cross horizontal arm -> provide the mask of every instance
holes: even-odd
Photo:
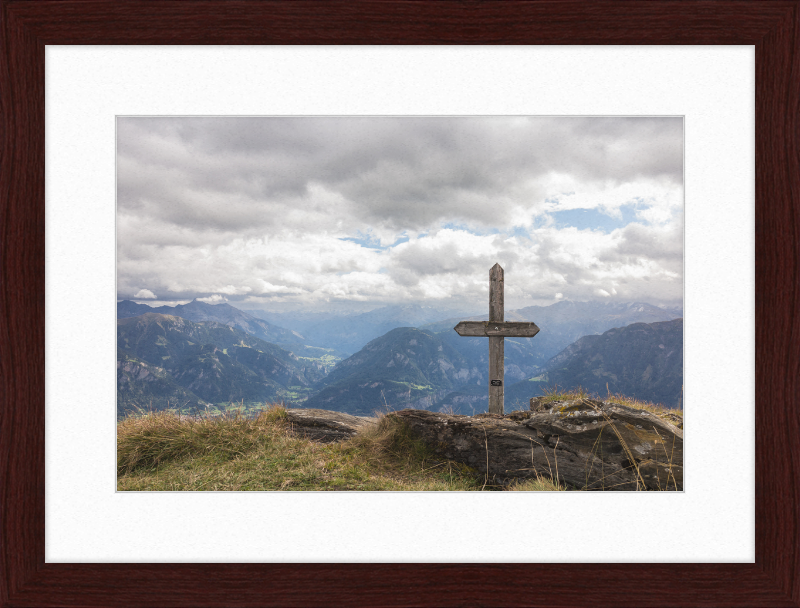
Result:
[[[539,328],[532,322],[518,322],[462,321],[453,328],[460,336],[479,337],[533,337],[539,332]]]

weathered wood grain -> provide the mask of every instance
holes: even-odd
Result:
[[[490,270],[490,307],[489,322],[504,322],[504,271],[497,262]]]
[[[489,381],[488,392],[489,398],[488,409],[489,413],[504,414],[504,338],[500,337],[489,337]]]
[[[488,409],[489,413],[503,414],[504,410],[504,337],[489,337],[489,354]],[[504,323],[504,271],[497,262],[490,270],[490,304],[489,323]]]
[[[512,322],[494,323],[487,321],[461,321],[453,328],[460,336],[471,337],[534,337],[541,329],[532,322]]]

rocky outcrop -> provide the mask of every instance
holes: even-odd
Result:
[[[571,489],[604,490],[683,490],[683,431],[667,421],[651,413],[610,402],[582,399],[547,403],[542,399],[532,399],[530,411],[520,411],[505,415],[481,414],[474,416],[450,415],[421,410],[406,409],[390,414],[406,422],[414,433],[425,441],[438,456],[466,464],[487,477],[494,484],[505,485],[516,480],[541,476],[556,478]]]
[[[287,421],[289,427],[294,434],[316,441],[327,443],[341,441],[351,437],[363,427],[378,422],[375,418],[355,416],[340,412],[317,409],[286,409]]]

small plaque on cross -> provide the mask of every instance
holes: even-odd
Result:
[[[490,308],[489,321],[463,321],[457,324],[454,329],[460,336],[473,337],[489,337],[489,413],[504,414],[504,391],[503,387],[504,367],[504,337],[525,337],[532,338],[539,332],[539,328],[532,322],[504,322],[504,273],[502,267],[496,263],[490,270]]]

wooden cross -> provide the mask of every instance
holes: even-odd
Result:
[[[504,337],[525,337],[532,338],[539,332],[539,328],[532,322],[504,322],[504,273],[502,267],[496,263],[490,270],[490,306],[489,321],[461,321],[453,328],[460,336],[473,337],[489,337],[489,385],[488,389],[489,403],[489,413],[504,414]]]

